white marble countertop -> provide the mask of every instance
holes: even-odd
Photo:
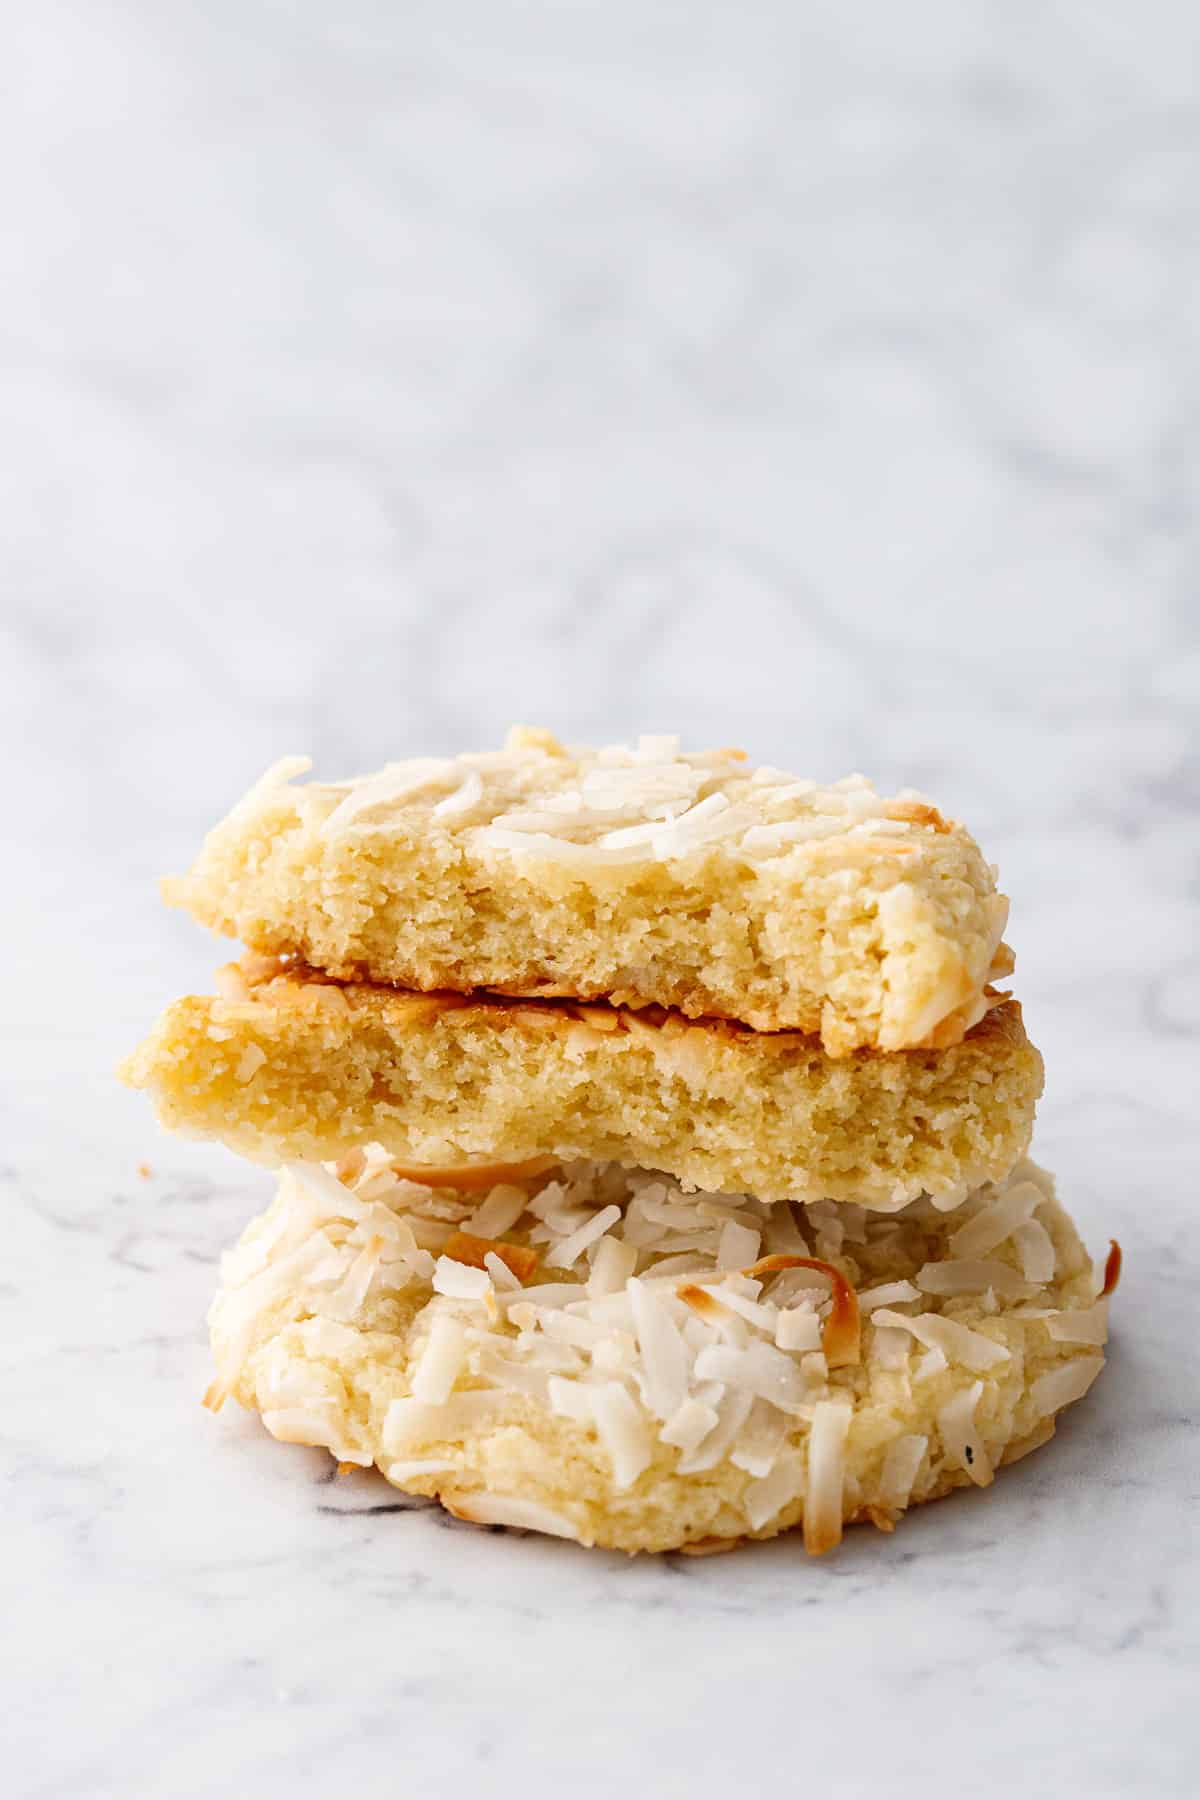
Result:
[[[10,49],[0,140],[16,189],[0,241],[1,734],[6,755],[6,1003],[0,1028],[0,1155],[10,1229],[1,1277],[5,1790],[28,1800],[212,1795],[683,1795],[700,1800],[778,1789],[839,1795],[1195,1793],[1198,1646],[1196,1293],[1200,607],[1200,150],[1194,9],[1181,4],[748,8],[279,5],[240,0],[187,9],[76,3],[26,9]],[[204,1316],[220,1249],[263,1202],[271,1178],[217,1151],[165,1139],[110,1071],[166,998],[206,979],[222,950],[157,903],[153,883],[272,756],[305,747],[336,774],[404,752],[485,744],[520,717],[592,738],[673,729],[832,777],[851,768],[926,788],[978,830],[1013,896],[1019,991],[1049,1070],[1036,1147],[1097,1250],[1115,1234],[1127,1251],[1109,1371],[1050,1446],[999,1480],[810,1565],[790,1541],[711,1560],[632,1560],[455,1524],[363,1475],[332,1483],[327,1457],[269,1442],[249,1417],[206,1416]]]

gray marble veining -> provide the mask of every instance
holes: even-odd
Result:
[[[64,1],[25,11],[9,47],[0,137],[11,201],[0,245],[1,728],[7,760],[0,1176],[11,1231],[2,1271],[6,1770],[23,1800],[145,1796],[650,1792],[702,1800],[783,1784],[837,1794],[1194,1793],[1198,1629],[1195,1313],[1200,981],[1200,123],[1195,10],[1180,4],[747,8],[292,5],[226,0],[190,9]],[[462,1526],[236,1418],[203,1415],[204,1316],[220,1248],[263,1201],[270,1178],[211,1149],[164,1140],[110,1072],[166,997],[206,978],[222,950],[158,905],[152,884],[274,755],[307,748],[334,774],[405,752],[492,742],[517,717],[595,738],[675,728],[829,777],[852,769],[927,788],[978,830],[1013,896],[1019,992],[1050,1072],[1036,1142],[1096,1249],[1116,1234],[1127,1251],[1110,1370],[1052,1445],[998,1482],[809,1566],[787,1542],[716,1560],[631,1561]]]

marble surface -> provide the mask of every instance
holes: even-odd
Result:
[[[2,1272],[6,1791],[23,1797],[644,1792],[706,1800],[780,1785],[836,1794],[1193,1794],[1198,1647],[1196,1289],[1200,600],[1200,149],[1194,9],[1186,5],[694,6],[290,5],[218,0],[200,9],[57,1],[12,22],[0,130],[10,198],[0,249],[1,724],[6,770],[6,1001],[0,1033],[0,1159],[9,1228]],[[1116,1234],[1128,1255],[1109,1372],[1051,1446],[1000,1481],[810,1566],[789,1542],[705,1562],[625,1560],[454,1524],[237,1418],[199,1411],[208,1366],[202,1323],[220,1248],[263,1201],[270,1178],[217,1151],[163,1139],[111,1070],[168,996],[206,980],[220,948],[158,905],[153,886],[267,760],[300,747],[335,774],[403,752],[492,742],[512,717],[549,722],[581,738],[673,729],[832,777],[852,768],[925,787],[978,829],[1013,895],[1019,990],[1050,1071],[1037,1142],[1096,1248]]]

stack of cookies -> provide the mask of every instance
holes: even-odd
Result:
[[[1025,1158],[1043,1071],[1014,1001],[991,985],[1012,970],[995,876],[970,836],[915,793],[885,800],[857,775],[825,788],[725,750],[687,755],[667,736],[593,752],[523,728],[498,752],[409,760],[343,783],[299,784],[304,758],[275,766],[210,835],[190,876],[167,884],[167,898],[250,948],[206,996],[177,1001],[123,1071],[154,1097],[163,1123],[280,1168],[276,1199],[227,1256],[210,1320],[217,1370],[208,1405],[236,1396],[279,1440],[317,1446],[477,1523],[512,1525],[624,1550],[713,1550],[801,1525],[809,1552],[829,1550],[852,1519],[890,1530],[908,1506],[974,1484],[1043,1443],[1100,1371],[1116,1255],[1099,1280],[1046,1174]]]

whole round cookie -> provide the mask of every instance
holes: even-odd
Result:
[[[210,1320],[218,1370],[207,1405],[234,1394],[280,1440],[326,1447],[342,1464],[377,1465],[392,1483],[478,1523],[514,1525],[625,1551],[714,1548],[803,1526],[806,1548],[817,1554],[839,1542],[844,1521],[868,1519],[888,1531],[905,1508],[993,1474],[1051,1437],[1059,1409],[1084,1395],[1103,1365],[1109,1301],[1047,1174],[1027,1161],[947,1214],[923,1199],[887,1216],[845,1202],[799,1205],[685,1191],[664,1176],[603,1163],[409,1171],[368,1150],[336,1166],[288,1164],[273,1204],[226,1257]]]

